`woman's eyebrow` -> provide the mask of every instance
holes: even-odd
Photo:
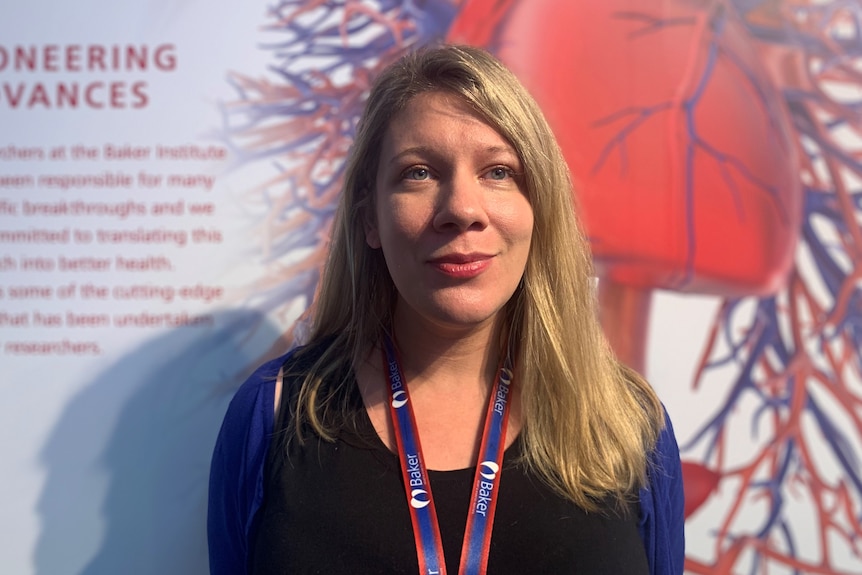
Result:
[[[410,156],[434,156],[435,154],[434,150],[427,146],[412,146],[402,150],[395,154],[388,160],[387,164],[393,164],[405,157]]]
[[[436,152],[433,147],[425,146],[411,146],[400,151],[392,156],[386,163],[390,165],[396,163],[404,157],[415,156],[435,158],[440,156],[439,152]],[[509,155],[514,159],[519,160],[518,156],[514,149],[510,146],[491,145],[478,151],[486,155],[503,154]]]

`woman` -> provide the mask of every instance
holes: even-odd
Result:
[[[566,573],[682,573],[682,493],[679,457],[672,430],[653,391],[642,378],[616,361],[597,324],[591,262],[572,209],[572,187],[562,155],[539,109],[510,72],[488,54],[475,48],[447,46],[406,56],[386,69],[371,91],[346,170],[345,183],[307,345],[261,368],[240,390],[229,408],[215,451],[211,474],[209,528],[212,573]]]

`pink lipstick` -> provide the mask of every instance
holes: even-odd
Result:
[[[487,254],[475,253],[470,254],[450,254],[429,260],[429,262],[435,269],[448,276],[459,279],[469,279],[480,275],[490,264],[493,256]]]

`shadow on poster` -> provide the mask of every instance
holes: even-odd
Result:
[[[208,573],[205,530],[207,483],[210,458],[220,424],[232,396],[251,370],[262,361],[281,333],[258,312],[248,309],[224,311],[215,315],[215,326],[207,333],[176,329],[145,343],[101,373],[80,394],[69,402],[40,455],[48,476],[37,508],[43,524],[34,563],[39,575],[78,573],[82,575],[137,574],[176,574],[191,575]],[[103,533],[100,541],[81,541],[93,534]],[[93,509],[99,500],[102,508]]]

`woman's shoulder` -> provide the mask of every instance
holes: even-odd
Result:
[[[286,380],[300,378],[305,376],[334,344],[334,337],[325,337],[318,340],[296,347],[284,357],[280,367],[282,374]]]
[[[663,426],[657,440],[653,455],[653,461],[664,469],[670,469],[671,474],[678,467],[680,456],[678,444],[670,417],[663,405],[663,409],[664,419]]]
[[[277,383],[281,380],[280,373],[289,372],[294,373],[310,360],[316,351],[308,346],[299,346],[278,357],[264,363],[255,369],[235,393],[227,408],[216,443],[214,457],[214,465],[218,462],[225,462],[229,467],[244,461],[243,469],[255,469],[263,465],[275,424],[275,409]],[[226,472],[225,476],[232,476]]]
[[[683,573],[684,557],[684,496],[681,465],[678,445],[670,418],[667,411],[663,409],[664,423],[654,448],[650,454],[650,462],[648,470],[648,485],[640,490],[640,523],[639,527],[651,567],[651,573],[673,575]]]
[[[307,345],[297,346],[280,356],[268,361],[257,367],[237,390],[230,404],[225,422],[231,419],[237,419],[244,426],[266,414],[274,414],[276,384],[282,379],[282,375],[287,374],[283,382],[288,385],[294,385],[297,376],[307,371],[320,356],[329,343],[325,341]]]
[[[294,349],[259,366],[252,373],[236,391],[228,407],[222,426],[221,438],[233,438],[237,439],[246,438],[250,435],[258,435],[267,433],[272,426],[272,417],[274,410],[274,401],[276,382],[280,371],[285,364],[290,361],[296,350]]]
[[[296,349],[260,365],[236,391],[229,405],[216,441],[210,471],[208,515],[207,519],[210,561],[213,573],[243,573],[248,551],[247,542],[254,518],[263,496],[263,472],[274,422],[274,397],[279,371],[296,353]]]

